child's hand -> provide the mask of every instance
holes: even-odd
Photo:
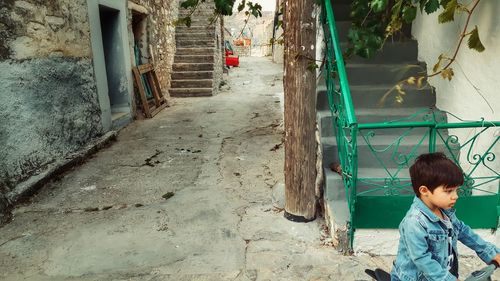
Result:
[[[498,265],[500,266],[500,254],[497,254],[492,261],[493,262],[494,260],[497,264]]]

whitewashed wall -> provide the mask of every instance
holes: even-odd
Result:
[[[467,36],[457,57],[456,63],[452,65],[455,75],[451,81],[445,80],[438,76],[430,78],[430,84],[436,88],[438,108],[448,111],[465,120],[479,120],[483,117],[487,120],[500,120],[500,16],[500,1],[493,1],[483,0],[478,5],[470,22],[468,32],[477,25],[481,40],[486,49],[484,52],[480,53],[467,47]],[[442,24],[437,23],[439,11],[431,15],[419,14],[413,24],[412,35],[418,40],[419,52],[419,60],[426,62],[429,74],[439,55],[443,53],[451,57],[458,43],[459,35],[462,31],[466,21],[466,15],[457,16],[454,22]],[[500,132],[499,128],[488,129],[488,134],[481,138],[473,151],[477,153],[485,151],[492,141]],[[495,161],[485,161],[493,170],[500,171],[500,142],[492,149],[496,156]],[[465,138],[471,136],[480,129],[473,129],[469,130],[453,130],[449,133],[457,135],[462,143]],[[467,149],[462,149],[461,158],[461,163],[467,167]],[[477,175],[486,175],[492,173],[483,168],[474,173]],[[497,190],[498,182],[489,185],[490,190]],[[449,115],[449,122],[458,121]]]

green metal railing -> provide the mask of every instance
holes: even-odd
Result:
[[[349,231],[351,247],[355,228],[396,228],[412,202],[414,195],[408,173],[408,168],[416,157],[422,153],[441,151],[462,168],[465,180],[459,191],[461,197],[456,206],[458,216],[473,228],[497,228],[500,211],[500,163],[496,161],[495,151],[500,152],[498,128],[500,121],[465,121],[449,113],[432,109],[424,109],[403,119],[377,123],[357,123],[335,21],[331,0],[325,0],[323,7],[323,19],[326,48],[325,78],[327,87],[327,94],[337,142],[339,160],[342,168],[342,178],[350,214]],[[360,160],[378,164],[377,174],[372,174],[373,170],[360,168]],[[458,122],[447,122],[447,116],[456,118]],[[363,158],[357,159],[360,154]]]

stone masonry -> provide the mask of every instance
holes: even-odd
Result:
[[[145,21],[145,34],[143,34],[144,39],[139,43],[143,52],[143,57],[146,57],[148,62],[154,63],[156,68],[159,81],[164,95],[168,95],[168,90],[170,87],[170,76],[176,47],[175,42],[175,25],[174,23],[177,18],[178,10],[178,5],[177,0],[165,0],[161,1],[149,0],[131,0],[129,3],[129,33],[134,33],[133,27],[134,21],[138,17],[144,17]],[[129,36],[131,41],[133,36]],[[136,42],[131,42],[132,46]],[[132,61],[135,63],[135,59]]]

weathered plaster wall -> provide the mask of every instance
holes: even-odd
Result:
[[[129,29],[132,33],[132,13],[135,9],[136,12],[147,13],[147,24],[146,28],[148,41],[150,46],[141,46],[143,49],[152,50],[152,55],[150,52],[142,55],[148,57],[150,62],[154,61],[157,68],[157,73],[164,96],[168,96],[168,90],[170,87],[170,75],[176,49],[175,38],[175,29],[174,22],[177,18],[178,12],[178,0],[130,0],[128,5],[129,9]],[[136,60],[132,60],[134,65]]]
[[[85,0],[27,0],[23,1],[1,0],[0,5],[0,79],[0,154],[0,197],[14,188],[17,183],[42,170],[48,164],[80,148],[91,139],[101,134],[100,110],[96,94],[95,81],[91,58],[90,37]]]
[[[497,76],[500,69],[500,23],[500,1],[481,1],[474,12],[469,25],[469,31],[477,25],[481,40],[486,49],[484,52],[480,53],[467,47],[467,37],[458,54],[456,63],[452,65],[455,75],[451,81],[445,80],[438,76],[430,79],[430,83],[436,88],[437,96],[437,106],[441,109],[448,111],[465,120],[480,120],[481,116],[488,120],[500,120],[500,81]],[[456,16],[454,23],[438,24],[438,12],[430,15],[423,15],[419,14],[413,25],[412,35],[418,40],[419,48],[419,60],[426,61],[429,73],[442,52],[451,56],[455,49],[460,34],[465,24],[466,16]],[[494,138],[500,134],[500,129],[488,129],[486,135],[476,143],[474,151],[478,153],[484,153]],[[496,171],[500,170],[500,142],[492,149],[497,157],[492,162],[486,161],[491,168]],[[479,129],[459,130],[451,130],[450,134],[456,134],[462,143]],[[478,176],[491,175],[491,171],[487,169],[478,169],[474,174]],[[467,151],[462,149],[461,163],[467,167]],[[489,189],[497,191],[498,182],[493,182]],[[457,122],[458,120],[449,115],[449,121]]]

